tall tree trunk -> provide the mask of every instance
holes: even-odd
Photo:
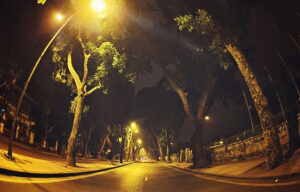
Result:
[[[82,114],[84,98],[83,96],[79,94],[77,99],[77,103],[74,117],[73,124],[70,136],[68,140],[67,153],[67,164],[70,166],[76,166],[75,152],[75,148],[77,136],[78,131],[81,119],[81,114]]]
[[[170,144],[168,132],[167,128],[165,128],[165,135],[167,143],[166,148],[167,162],[170,163],[171,163],[170,148]]]
[[[163,150],[161,144],[160,144],[157,136],[152,126],[151,125],[151,130],[157,144],[160,156],[161,157],[161,161],[164,161],[164,157]]]
[[[106,142],[111,146],[112,146],[112,144],[109,138],[110,132],[111,132],[110,125],[111,124],[107,123],[106,132],[106,136],[105,136],[99,151],[99,155],[98,158],[99,160],[104,149]]]
[[[93,126],[95,125],[92,124],[89,130],[86,142],[85,143],[85,156],[84,154],[85,158],[88,158],[88,145],[90,140],[92,129],[93,131]]]
[[[163,150],[161,145],[158,140],[157,140],[159,151],[161,159],[161,161],[164,161],[165,160]]]
[[[106,135],[103,140],[101,147],[100,147],[98,159],[102,158],[101,157],[101,153],[102,154],[104,148],[107,141],[107,135]]]
[[[267,165],[268,168],[272,168],[276,166],[281,162],[282,156],[280,142],[277,127],[273,124],[271,111],[269,109],[268,105],[268,101],[263,92],[256,78],[245,57],[241,51],[236,47],[230,44],[226,44],[225,46],[236,62],[240,71],[243,76],[248,87],[254,103],[257,112],[259,117],[266,147]]]
[[[203,139],[203,120],[201,120],[196,122],[195,121],[196,129],[194,134],[193,147],[193,160],[192,158],[193,163],[193,167],[196,168],[206,167],[209,165],[209,161],[206,159],[204,150]]]
[[[210,93],[215,84],[217,80],[217,79],[212,77],[208,74],[206,83],[202,93],[202,95],[199,101],[198,110],[196,119],[192,122],[194,122],[196,128],[194,133],[193,148],[193,160],[192,158],[193,163],[193,167],[196,168],[207,167],[209,164],[209,162],[205,155],[203,140],[203,131],[204,117],[207,113],[208,112],[208,108],[207,104]]]
[[[152,139],[153,144],[155,149],[155,156],[156,160],[159,160],[159,150],[157,145],[156,140]]]
[[[208,112],[208,108],[207,103],[209,96],[210,92],[214,86],[217,80],[217,78],[213,78],[210,74],[209,68],[206,68],[207,73],[207,77],[205,82],[205,86],[203,90],[201,98],[200,97],[199,101],[198,109],[196,117],[193,113],[189,105],[188,98],[187,99],[188,94],[183,91],[172,78],[168,71],[166,69],[162,68],[163,71],[169,83],[179,96],[182,102],[185,111],[187,115],[194,123],[196,128],[194,133],[193,148],[193,167],[196,168],[205,167],[209,164],[205,157],[203,149],[203,119],[204,115]]]

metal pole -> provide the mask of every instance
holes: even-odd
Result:
[[[19,98],[15,113],[14,114],[12,125],[10,131],[10,138],[9,143],[7,156],[10,158],[14,158],[12,156],[12,145],[15,131],[16,127],[17,120],[22,102],[31,79],[34,73],[42,58],[54,40],[61,31],[69,22],[72,18],[80,12],[83,10],[80,10],[71,15],[65,22],[58,30],[52,38],[48,43],[39,57],[36,62],[26,82]]]
[[[278,55],[285,67],[290,76],[291,79],[297,92],[298,96],[298,100],[300,101],[300,92],[296,82],[293,76],[286,63],[280,54],[279,52]]]
[[[300,47],[296,40],[288,33],[287,34],[289,37],[291,39],[298,49],[298,51],[300,51]]]
[[[249,106],[246,96],[244,90],[241,92],[243,92],[244,100],[245,100],[245,104],[246,104],[249,115],[251,125],[252,131],[252,136],[254,136],[254,128],[252,116]]]
[[[271,83],[272,83],[272,86],[274,90],[278,100],[283,116],[286,121],[286,116],[282,102],[278,91],[275,86],[274,82],[266,66],[264,66],[265,70],[266,71]]]

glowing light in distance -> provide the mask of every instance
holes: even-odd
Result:
[[[56,20],[61,21],[62,21],[64,17],[63,16],[62,14],[58,13],[55,15]]]
[[[142,144],[142,140],[140,139],[138,139],[137,142],[138,144]]]
[[[210,120],[210,117],[209,116],[205,116],[204,119],[206,120]]]
[[[131,123],[131,128],[135,129],[137,126],[138,125],[134,122]]]
[[[91,6],[95,11],[99,12],[103,11],[106,7],[106,5],[104,1],[102,0],[92,0],[91,5]]]

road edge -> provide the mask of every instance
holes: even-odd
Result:
[[[78,172],[68,173],[37,173],[23,172],[11,170],[3,168],[0,168],[0,174],[10,176],[22,177],[39,178],[57,178],[68,177],[86,175],[101,172],[110,170],[122,167],[132,164],[136,162],[132,162],[128,163],[111,167],[100,169],[95,170]]]
[[[206,177],[210,179],[215,180],[222,182],[240,184],[245,185],[262,186],[264,186],[262,185],[269,186],[289,185],[296,184],[300,184],[300,173],[279,176],[259,177],[243,177],[233,176],[223,175],[213,174],[201,172],[186,168],[183,168],[166,164],[165,165],[171,168],[190,173],[204,177]]]

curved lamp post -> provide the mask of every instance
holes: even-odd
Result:
[[[26,81],[24,85],[24,87],[19,98],[15,113],[14,114],[12,125],[10,131],[10,138],[9,143],[7,156],[12,159],[12,147],[14,135],[16,127],[17,120],[22,102],[31,79],[34,73],[42,58],[48,49],[49,47],[57,36],[62,30],[70,21],[74,16],[85,10],[86,9],[80,9],[71,15],[61,26],[55,34],[48,43],[41,54],[37,60]],[[91,3],[92,8],[96,11],[99,12],[104,10],[105,8],[105,3],[101,0],[93,0]],[[60,21],[62,18],[61,14],[59,17]]]

